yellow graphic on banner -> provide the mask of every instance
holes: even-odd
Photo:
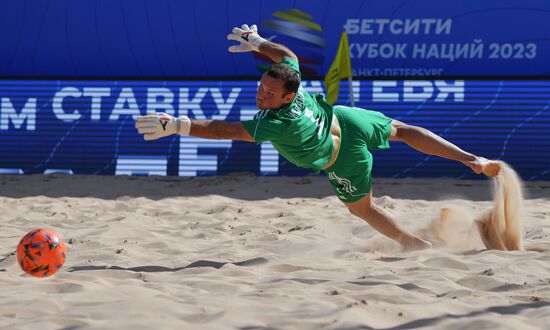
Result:
[[[332,64],[325,77],[324,83],[327,93],[327,102],[332,105],[338,100],[339,88],[340,80],[344,78],[351,78],[352,76],[350,54],[347,33],[344,31],[341,36],[337,53]]]

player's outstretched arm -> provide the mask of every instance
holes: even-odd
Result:
[[[209,139],[218,139],[239,140],[253,142],[255,141],[244,127],[241,122],[229,122],[217,120],[195,120],[191,121],[187,116],[174,117],[165,113],[151,113],[147,115],[138,117],[135,126],[139,133],[143,135],[144,140],[155,140],[164,137],[176,134],[187,135]]]
[[[229,122],[217,120],[194,120],[192,123],[189,135],[209,139],[225,139],[246,141],[251,142],[255,142],[255,141],[245,128],[241,122],[237,121],[233,122]]]
[[[271,58],[274,62],[279,63],[286,57],[298,60],[297,56],[289,49],[284,45],[272,42],[263,38],[258,34],[256,25],[249,26],[244,23],[241,28],[236,27],[232,29],[232,33],[227,36],[228,40],[238,41],[240,45],[234,45],[229,47],[229,52],[244,52],[257,51]]]

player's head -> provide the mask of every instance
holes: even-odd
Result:
[[[278,63],[272,65],[263,75],[260,81],[256,96],[256,104],[259,109],[277,109],[292,102],[300,85],[300,75],[288,65]]]

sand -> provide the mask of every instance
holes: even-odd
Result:
[[[441,246],[463,249],[474,249],[479,237],[487,249],[493,249],[505,251],[518,251],[523,250],[522,237],[522,222],[526,215],[523,205],[524,201],[523,194],[523,183],[514,169],[505,162],[501,162],[499,174],[492,179],[493,183],[493,206],[485,212],[474,217],[468,209],[462,206],[445,207],[441,209],[440,217],[436,219],[426,228],[419,232],[424,238]],[[527,250],[539,250],[535,247],[531,247]]]
[[[523,206],[523,196],[522,188],[523,184],[515,171],[507,163],[502,163],[498,176],[494,179],[494,204],[492,209],[487,213],[476,219],[480,236],[485,245],[489,249],[494,249],[508,251],[523,250],[522,241],[522,220],[525,216],[525,212]]]
[[[550,182],[526,182],[522,239],[524,251],[487,250],[481,239],[459,217],[442,229],[451,239],[434,241],[434,248],[420,251],[404,251],[395,243],[377,233],[364,222],[352,216],[333,194],[326,177],[256,177],[245,174],[203,178],[76,176],[54,174],[46,176],[0,176],[0,213],[3,219],[0,246],[0,329],[408,329],[419,328],[452,329],[543,329],[550,325]],[[375,202],[394,212],[408,229],[427,236],[432,225],[446,209],[458,209],[468,218],[474,218],[493,209],[490,180],[471,181],[444,179],[375,179]],[[68,257],[63,268],[51,278],[37,279],[24,274],[18,267],[14,253],[18,241],[29,229],[46,227],[59,233],[67,243]]]

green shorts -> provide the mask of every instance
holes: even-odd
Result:
[[[334,113],[339,123],[341,132],[340,148],[335,163],[323,171],[327,173],[338,199],[347,203],[356,201],[369,194],[372,183],[371,173],[373,162],[373,157],[369,150],[389,149],[389,139],[391,132],[391,119],[379,112],[356,108],[337,106],[334,109]]]

